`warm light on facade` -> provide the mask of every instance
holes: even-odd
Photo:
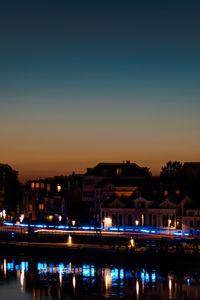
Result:
[[[72,220],[72,226],[75,226],[76,222],[75,220]]]
[[[3,209],[2,214],[3,219],[6,219],[6,211],[4,210]]]
[[[57,185],[57,192],[61,192],[61,185]]]
[[[139,225],[139,220],[135,220],[136,227],[137,226]]]
[[[40,183],[36,182],[38,183],[35,183],[35,188],[38,189],[40,188]]]
[[[112,221],[110,217],[106,217],[104,220],[104,226],[107,227],[111,227],[112,225]]]
[[[60,223],[62,220],[62,216],[59,216],[58,218]]]
[[[23,222],[24,218],[24,214],[21,214],[19,219],[21,223]]]
[[[141,217],[141,222],[142,224],[140,225],[144,226],[144,214],[142,214]]]
[[[39,203],[39,210],[42,211],[44,210],[44,204],[43,203]]]
[[[53,219],[53,215],[49,215],[48,218],[49,221],[51,222]]]
[[[122,168],[117,168],[116,170],[116,174],[119,176],[122,175]]]
[[[46,188],[47,192],[50,192],[51,187],[50,184],[47,184]]]

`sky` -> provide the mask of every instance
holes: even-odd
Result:
[[[127,160],[149,167],[154,175],[159,174],[161,166],[169,160],[190,161],[200,161],[200,117],[200,5],[199,1],[144,0],[132,1],[122,0],[80,1],[42,0],[16,1],[2,0],[0,6],[0,162],[9,164],[19,171],[21,180],[56,175],[66,175],[73,171],[80,173],[100,162],[120,162]]]

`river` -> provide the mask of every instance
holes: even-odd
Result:
[[[29,258],[24,258],[22,255],[10,257],[5,255],[0,258],[0,299],[5,300],[13,300],[17,299],[21,300],[42,299],[51,300],[90,299],[134,299],[138,300],[142,299],[147,300],[184,299],[200,299],[200,267],[185,270],[183,266],[172,269],[153,267],[138,266],[133,264],[128,265],[112,264],[102,264],[73,261],[66,257],[65,259],[59,260],[59,258],[48,258],[44,260]]]

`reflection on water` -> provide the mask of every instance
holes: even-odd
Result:
[[[119,267],[111,265],[101,266],[90,264],[75,264],[71,262],[44,262],[22,261],[15,259],[1,258],[0,262],[1,266],[0,270],[0,293],[4,300],[17,299],[103,299],[107,298],[124,299],[137,299],[135,300],[146,299],[150,300],[157,299],[199,299],[200,289],[200,270],[187,273],[169,270]]]

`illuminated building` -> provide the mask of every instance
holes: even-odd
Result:
[[[104,197],[106,192],[114,192],[116,187],[128,186],[131,188],[136,189],[138,185],[141,185],[145,180],[150,178],[151,176],[148,168],[138,166],[137,164],[126,161],[128,162],[116,163],[98,163],[95,167],[87,169],[87,173],[83,177],[83,196],[82,200],[87,202],[92,212],[96,214],[97,221],[99,220],[100,204]],[[129,193],[133,192],[130,189]]]
[[[132,195],[127,197],[123,195],[120,196],[115,193],[109,197],[102,203],[101,208],[101,218],[103,227],[120,226],[146,226],[164,228],[175,229],[177,226],[176,218],[178,205],[174,203],[167,198],[158,200],[159,199],[147,198],[149,197],[144,198],[138,191],[132,193]],[[106,220],[110,220],[109,225]]]
[[[62,221],[66,220],[68,210],[72,203],[76,201],[81,200],[82,192],[82,176],[72,173],[72,175],[66,176],[57,176],[52,178],[48,178],[36,180],[28,181],[25,186],[25,199],[24,203],[25,215],[25,219],[34,220],[42,220],[53,221],[53,219],[57,219],[60,221],[61,217]]]

